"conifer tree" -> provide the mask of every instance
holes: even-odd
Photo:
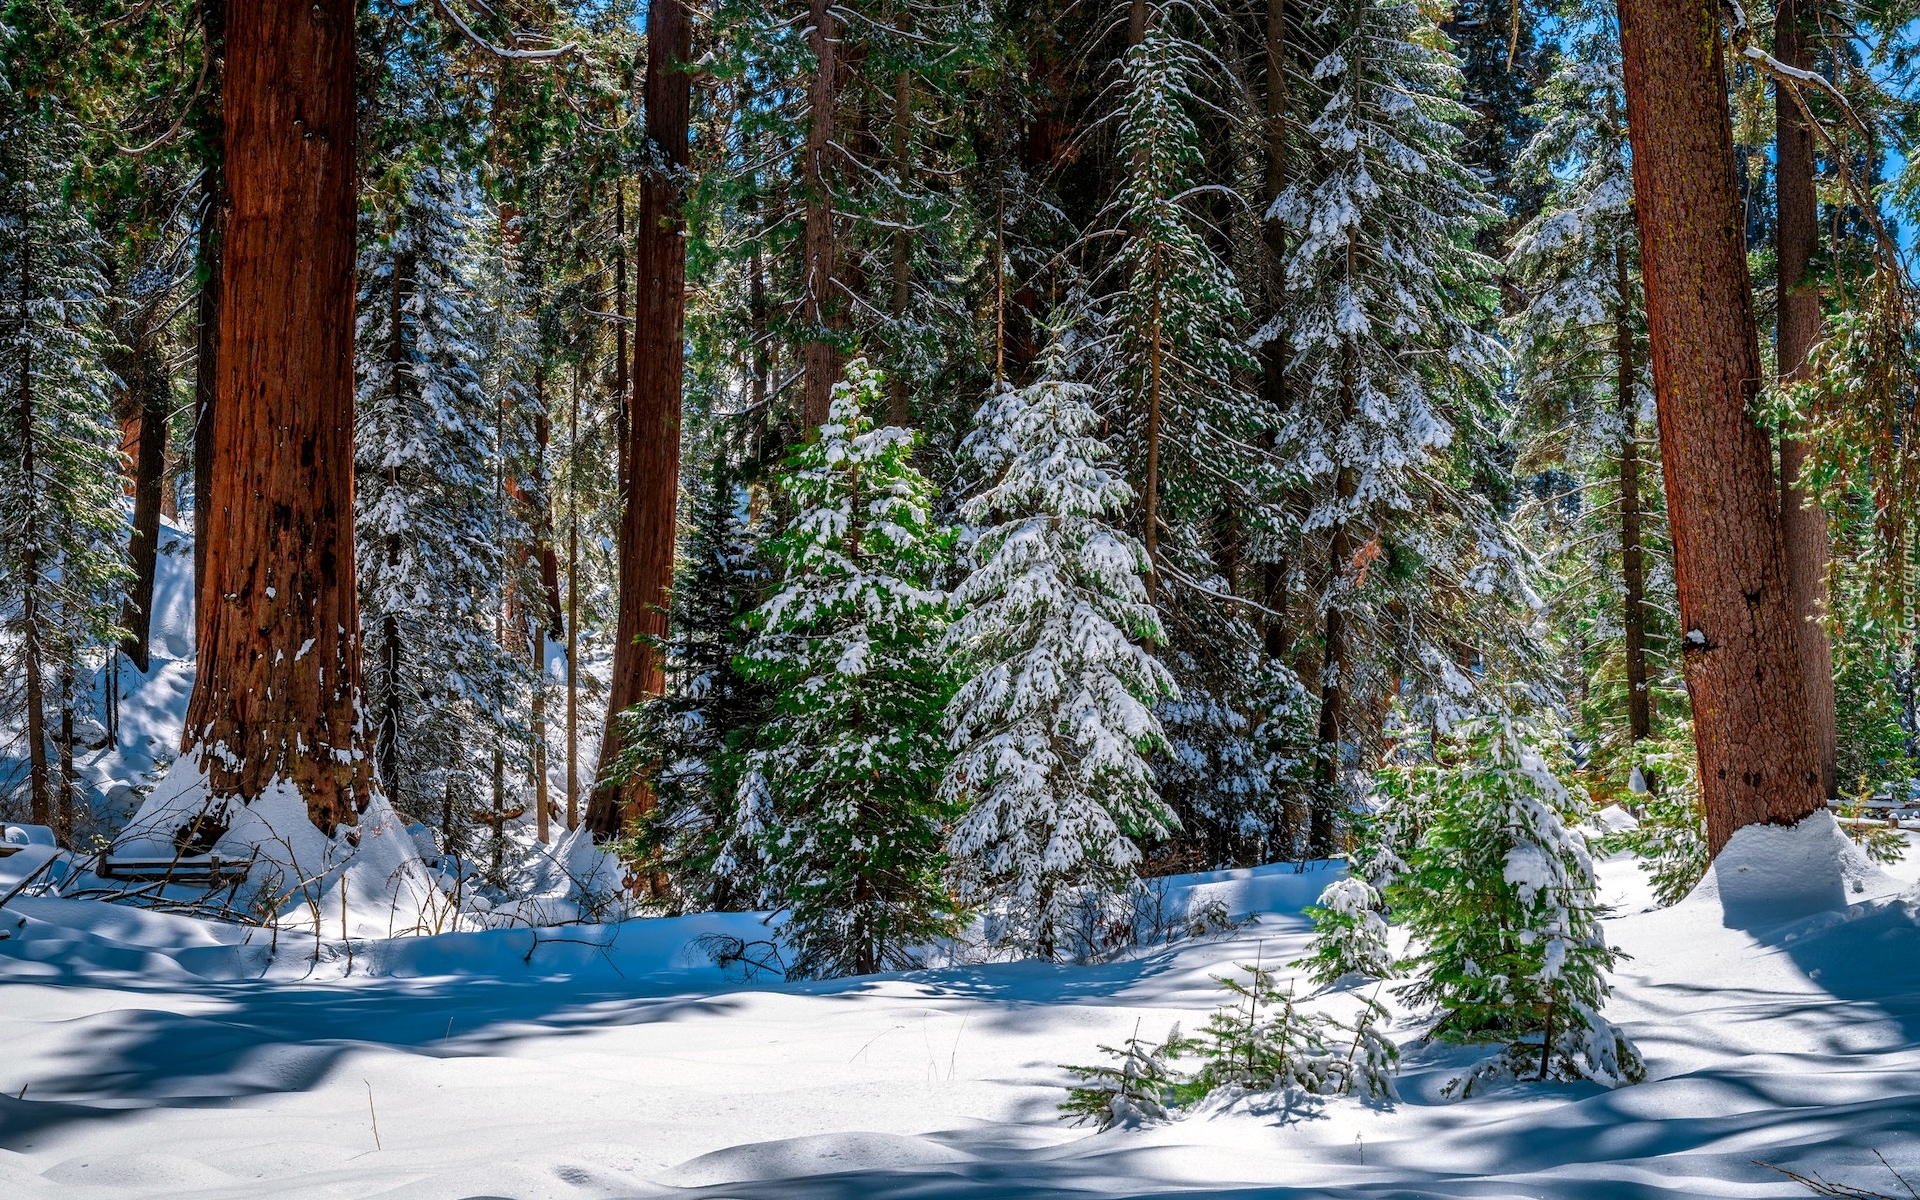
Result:
[[[1410,802],[1421,806],[1424,822],[1417,841],[1399,851],[1407,867],[1387,888],[1387,901],[1421,947],[1404,965],[1414,978],[1400,990],[1408,1000],[1441,1009],[1437,1032],[1451,1040],[1503,1040],[1521,1057],[1531,1052],[1539,1077],[1589,1078],[1612,1084],[1633,1081],[1641,1071],[1633,1045],[1599,1014],[1611,990],[1607,975],[1621,956],[1605,941],[1590,850],[1574,827],[1586,814],[1549,762],[1548,740],[1521,717],[1495,717],[1466,722],[1449,734],[1436,762],[1421,738],[1409,739],[1402,760],[1383,773],[1383,796],[1387,805]]]
[[[517,674],[494,630],[494,597],[506,564],[500,508],[495,502],[495,408],[478,373],[489,351],[480,339],[472,203],[457,179],[438,167],[422,168],[386,237],[370,238],[361,255],[356,398],[357,535],[364,551],[360,576],[367,692],[379,780],[400,813],[438,825],[453,839],[486,786],[473,751],[509,734],[515,722],[499,702],[505,680]]]
[[[1474,494],[1499,348],[1479,325],[1491,307],[1490,262],[1473,249],[1474,231],[1498,214],[1485,203],[1474,175],[1458,159],[1459,73],[1419,6],[1402,1],[1326,0],[1310,9],[1305,23],[1327,49],[1312,67],[1303,102],[1313,113],[1299,169],[1271,206],[1293,235],[1285,275],[1292,310],[1262,336],[1283,336],[1294,355],[1288,374],[1291,405],[1279,425],[1275,453],[1305,488],[1302,557],[1318,561],[1306,579],[1319,648],[1316,774],[1308,853],[1329,854],[1344,803],[1343,769],[1358,759],[1378,697],[1397,685],[1447,718],[1476,704],[1463,655],[1492,657],[1501,651],[1500,608],[1522,593],[1517,557],[1483,497]]]
[[[692,483],[671,614],[671,636],[663,651],[668,689],[631,713],[625,763],[617,775],[644,770],[659,803],[646,828],[647,852],[663,865],[679,903],[726,910],[758,898],[733,878],[732,861],[723,857],[736,834],[734,801],[747,752],[772,700],[764,687],[746,677],[741,658],[751,643],[745,620],[765,597],[767,581],[757,553],[761,531],[747,512],[747,498],[720,448]]]
[[[1521,465],[1534,473],[1543,588],[1572,672],[1571,691],[1587,699],[1580,709],[1583,733],[1594,747],[1593,775],[1611,790],[1624,790],[1634,769],[1649,773],[1635,744],[1664,733],[1676,710],[1684,711],[1670,619],[1663,615],[1675,606],[1655,441],[1644,436],[1653,405],[1618,42],[1611,5],[1569,4],[1567,48],[1533,111],[1541,126],[1514,168],[1543,189],[1542,211],[1519,231],[1509,261],[1510,276],[1525,296],[1525,308],[1509,320],[1522,425],[1529,443]]]
[[[881,377],[856,358],[835,391],[831,419],[792,456],[781,485],[794,516],[766,548],[779,573],[778,591],[750,618],[756,636],[743,659],[746,676],[771,690],[775,701],[740,787],[741,821],[762,859],[765,890],[790,916],[785,937],[796,953],[791,972],[803,976],[858,974],[912,966],[921,948],[956,928],[954,905],[944,886],[943,827],[954,815],[938,786],[947,758],[939,726],[952,687],[940,642],[946,623],[946,597],[932,585],[951,538],[931,520],[931,486],[908,462],[915,438],[901,427],[873,427],[866,412],[883,402]]]
[[[1135,840],[1167,833],[1172,818],[1156,794],[1146,754],[1166,744],[1151,705],[1173,691],[1171,676],[1143,645],[1161,640],[1159,622],[1140,577],[1148,565],[1139,543],[1112,523],[1134,497],[1097,439],[1092,387],[1070,377],[1074,330],[1062,329],[1041,360],[1038,380],[1021,390],[1001,383],[982,405],[962,450],[991,482],[962,506],[965,519],[982,528],[973,549],[978,565],[951,597],[960,613],[945,635],[966,677],[946,709],[954,758],[946,770],[945,795],[964,812],[949,845],[973,885],[1006,904],[1010,939],[1048,959],[1057,951],[1057,931],[1075,888],[1115,889],[1141,858]]]
[[[0,387],[7,399],[0,427],[0,555],[0,621],[8,635],[9,675],[21,681],[28,772],[27,809],[34,823],[58,825],[64,838],[71,830],[77,798],[71,763],[76,681],[84,655],[115,640],[122,564],[118,432],[112,421],[104,354],[108,346],[100,237],[70,195],[70,175],[79,165],[81,130],[54,97],[22,95],[0,71]],[[47,724],[50,706],[58,711],[60,778],[54,778],[47,753],[57,737]]]

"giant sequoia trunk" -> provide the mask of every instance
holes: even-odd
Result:
[[[685,302],[685,237],[678,172],[687,164],[689,143],[691,22],[685,0],[656,0],[649,14],[649,46],[645,88],[647,135],[672,173],[648,173],[642,181],[636,238],[637,283],[634,369],[629,438],[628,494],[620,538],[620,598],[614,662],[600,760],[600,781],[589,806],[587,825],[599,836],[616,834],[624,817],[618,789],[605,781],[622,750],[622,713],[636,702],[663,691],[664,677],[658,643],[667,633],[667,607],[674,560],[679,462]],[[628,798],[633,807],[646,808],[651,795],[636,787]]]
[[[1717,853],[1739,827],[1756,822],[1794,823],[1823,803],[1817,749],[1808,707],[1767,436],[1749,415],[1761,372],[1735,180],[1717,5],[1710,0],[1621,0],[1624,65],[1644,285],[1681,623],[1686,677],[1694,714],[1700,783],[1712,852]]]
[[[1783,438],[1780,445],[1780,493],[1781,521],[1793,611],[1800,625],[1800,659],[1825,796],[1837,797],[1837,730],[1832,654],[1826,629],[1828,540],[1825,514],[1800,483],[1806,460],[1805,446],[1795,439]],[[1777,355],[1780,378],[1790,381],[1806,377],[1810,352],[1820,335],[1821,309],[1818,291],[1806,277],[1817,244],[1818,224],[1812,132],[1799,108],[1784,91],[1776,91],[1776,179],[1778,300]],[[1776,15],[1776,57],[1790,66],[1808,70],[1812,67],[1799,0],[1781,0]]]
[[[834,292],[836,274],[835,215],[832,199],[830,157],[835,151],[839,88],[838,19],[829,0],[811,0],[809,44],[817,59],[809,90],[810,126],[803,152],[805,199],[803,317],[810,330],[810,340],[803,345],[802,433],[809,437],[829,417],[832,389],[843,370],[838,349],[830,337],[839,304]]]
[[[199,499],[206,521],[205,602],[198,613],[199,665],[183,738],[183,753],[196,753],[213,795],[250,801],[278,779],[299,788],[312,821],[324,831],[351,820],[367,801],[369,764],[359,724],[360,677],[353,518],[353,359],[355,7],[351,0],[255,0],[228,13],[223,121],[230,211],[222,248],[218,364],[208,489]]]

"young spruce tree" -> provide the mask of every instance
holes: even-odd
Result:
[[[739,790],[742,825],[760,853],[770,902],[791,913],[785,936],[796,955],[790,974],[819,977],[908,968],[919,960],[919,949],[956,928],[954,905],[944,886],[943,830],[953,813],[939,786],[947,758],[940,722],[952,689],[941,641],[946,624],[946,599],[932,579],[948,552],[950,536],[932,522],[930,485],[909,463],[915,436],[900,427],[873,428],[867,413],[883,401],[881,377],[856,358],[834,391],[829,420],[793,454],[782,484],[795,515],[766,549],[780,576],[778,591],[750,617],[755,636],[741,664],[748,678],[768,688],[775,700]]]
[[[965,519],[983,527],[975,546],[976,568],[953,592],[959,615],[945,637],[967,677],[946,708],[954,759],[947,769],[944,795],[967,812],[954,831],[950,848],[972,886],[1006,905],[1006,939],[1047,959],[1058,951],[1058,928],[1076,889],[1113,890],[1124,884],[1141,857],[1134,839],[1168,833],[1172,816],[1156,795],[1147,753],[1166,744],[1151,705],[1174,692],[1171,676],[1143,645],[1161,640],[1160,625],[1141,578],[1148,565],[1139,543],[1111,522],[1133,499],[1133,490],[1108,463],[1090,386],[1071,380],[1072,329],[1061,330],[1040,362],[1040,378],[1023,389],[1000,384],[981,407],[962,450],[991,482],[962,508]]]

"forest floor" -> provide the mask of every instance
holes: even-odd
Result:
[[[1747,894],[1782,902],[1738,905],[1708,888],[1675,907],[1654,911],[1635,862],[1603,863],[1610,940],[1627,952],[1609,1009],[1647,1056],[1649,1081],[1629,1088],[1522,1083],[1447,1102],[1440,1090],[1488,1050],[1421,1043],[1417,1013],[1395,1027],[1406,1058],[1398,1103],[1247,1098],[1148,1128],[1095,1133],[1057,1120],[1069,1063],[1099,1061],[1096,1045],[1198,1025],[1223,995],[1210,977],[1257,958],[1269,966],[1297,955],[1310,927],[1300,912],[1330,875],[1282,866],[1182,880],[1254,919],[1235,930],[1086,966],[988,965],[806,984],[721,971],[694,941],[705,933],[766,936],[751,916],[688,917],[546,931],[506,930],[352,944],[305,940],[84,901],[18,898],[0,918],[0,1195],[80,1198],[561,1197],[899,1198],[1140,1196],[1489,1197],[1795,1196],[1809,1194],[1756,1159],[1904,1197],[1885,1161],[1920,1182],[1920,897],[1915,860],[1823,890],[1804,887],[1807,863],[1775,852],[1742,864]],[[1314,1001],[1337,1011],[1355,1000],[1337,992]]]

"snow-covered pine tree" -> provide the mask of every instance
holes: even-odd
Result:
[[[1458,159],[1459,71],[1423,7],[1405,0],[1320,0],[1305,13],[1304,27],[1324,51],[1300,85],[1311,118],[1294,175],[1270,207],[1291,233],[1285,277],[1290,306],[1257,339],[1281,337],[1294,354],[1288,369],[1290,406],[1280,422],[1275,450],[1287,472],[1303,480],[1305,606],[1319,642],[1320,704],[1309,852],[1321,856],[1334,850],[1352,768],[1366,759],[1374,701],[1397,686],[1445,718],[1475,705],[1467,659],[1494,659],[1502,650],[1500,600],[1525,593],[1516,555],[1484,498],[1471,489],[1481,476],[1498,346],[1478,325],[1492,308],[1491,262],[1473,250],[1475,230],[1500,214],[1482,200],[1478,180]]]
[[[1539,533],[1542,589],[1568,671],[1568,692],[1585,698],[1578,715],[1596,786],[1624,796],[1634,770],[1651,779],[1651,765],[1636,744],[1665,735],[1686,710],[1672,623],[1664,614],[1675,610],[1670,550],[1665,543],[1657,438],[1647,437],[1653,406],[1617,25],[1612,4],[1575,0],[1562,10],[1567,30],[1559,63],[1531,111],[1540,128],[1515,165],[1516,174],[1543,193],[1542,211],[1519,231],[1509,258],[1510,276],[1525,296],[1525,307],[1509,320],[1523,449],[1519,468],[1534,478],[1531,526]]]
[[[820,977],[910,967],[926,944],[955,930],[958,916],[944,882],[943,828],[955,813],[939,789],[947,754],[940,723],[953,687],[940,641],[946,625],[946,597],[931,584],[951,540],[931,517],[932,488],[908,461],[916,439],[905,428],[873,427],[866,413],[884,401],[879,374],[856,358],[834,393],[830,419],[794,453],[781,483],[795,515],[766,549],[780,576],[776,593],[750,617],[755,634],[741,669],[775,696],[740,788],[741,824],[756,833],[767,893],[790,914],[784,937],[796,952],[790,974]]]
[[[1621,956],[1605,940],[1591,857],[1584,838],[1574,827],[1586,813],[1549,761],[1551,738],[1519,716],[1498,716],[1465,722],[1446,737],[1438,761],[1410,757],[1387,768],[1388,792],[1423,797],[1425,826],[1416,843],[1401,851],[1407,867],[1387,888],[1387,901],[1420,946],[1404,965],[1414,978],[1399,991],[1408,1000],[1442,1010],[1435,1032],[1452,1041],[1503,1041],[1510,1061],[1531,1061],[1539,1077],[1588,1078],[1615,1086],[1644,1074],[1631,1042],[1600,1015],[1611,988],[1606,977]]]
[[[965,810],[949,845],[969,892],[1003,908],[1007,941],[1047,959],[1057,953],[1059,927],[1078,889],[1114,890],[1125,882],[1140,859],[1137,839],[1168,833],[1171,816],[1156,794],[1147,755],[1166,744],[1151,705],[1173,691],[1170,675],[1143,645],[1161,640],[1159,622],[1141,578],[1148,565],[1139,543],[1114,523],[1135,496],[1098,439],[1093,387],[1071,378],[1075,330],[1061,328],[1040,360],[1038,379],[1023,389],[1001,383],[981,406],[961,451],[989,482],[962,507],[965,519],[981,529],[973,548],[977,565],[951,598],[959,613],[944,639],[965,678],[946,708],[953,757],[942,786],[950,803]]]
[[[23,681],[19,701],[29,769],[26,784],[27,815],[70,836],[79,799],[70,766],[74,714],[86,653],[116,642],[119,586],[125,575],[118,443],[103,358],[108,341],[100,238],[67,187],[80,155],[81,129],[52,95],[22,95],[0,70],[0,374],[8,400],[0,426],[0,586],[0,627],[9,676]],[[55,779],[48,752],[55,739],[65,739]]]
[[[735,798],[750,740],[769,709],[767,690],[744,675],[740,659],[751,643],[744,621],[765,597],[767,581],[757,553],[760,532],[748,512],[746,490],[737,484],[723,448],[715,448],[710,464],[692,480],[671,609],[671,635],[665,650],[666,691],[632,711],[621,773],[645,772],[659,804],[647,817],[645,855],[661,863],[677,902],[708,909],[729,910],[759,898],[740,885],[726,850],[737,834]]]
[[[487,358],[473,284],[476,245],[471,198],[448,168],[422,168],[388,227],[363,240],[357,305],[356,496],[367,706],[374,730],[377,776],[398,812],[441,828],[455,842],[488,785],[477,750],[513,736],[514,721],[500,696],[520,692],[522,671],[503,650],[494,626],[506,535],[496,494],[496,400],[487,395],[477,368]]]
[[[1378,890],[1367,880],[1349,875],[1324,887],[1315,905],[1306,910],[1314,923],[1314,933],[1305,956],[1289,965],[1305,968],[1311,981],[1325,987],[1353,974],[1382,980],[1394,976],[1395,964],[1388,941],[1388,929],[1381,914],[1382,898]]]
[[[1195,169],[1204,160],[1191,108],[1202,104],[1192,90],[1203,52],[1176,31],[1182,10],[1170,6],[1149,10],[1141,41],[1129,47],[1121,65],[1118,149],[1125,173],[1111,216],[1127,233],[1115,265],[1120,289],[1109,298],[1106,354],[1112,370],[1101,386],[1117,409],[1115,419],[1130,476],[1143,481],[1138,490],[1142,539],[1149,560],[1150,588],[1160,586],[1169,568],[1199,580],[1214,575],[1210,561],[1172,561],[1168,530],[1208,524],[1230,503],[1243,507],[1271,492],[1272,477],[1255,442],[1271,423],[1261,401],[1243,384],[1254,365],[1241,336],[1250,314],[1230,271],[1208,242],[1203,218],[1195,210]],[[1178,558],[1191,559],[1200,543],[1191,539]],[[1203,592],[1182,600],[1208,603]]]

